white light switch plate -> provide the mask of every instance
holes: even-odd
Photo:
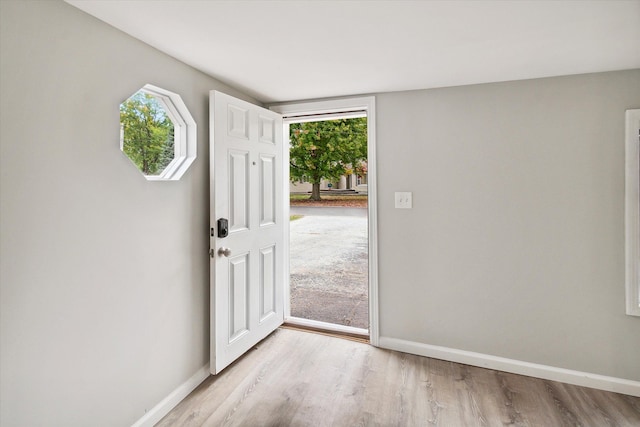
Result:
[[[402,209],[411,209],[412,207],[412,192],[395,192],[395,208]]]

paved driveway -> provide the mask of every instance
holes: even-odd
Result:
[[[341,208],[302,208],[306,209],[321,209],[322,215],[310,215],[310,211],[302,218],[291,222],[290,231],[291,316],[368,329],[368,249],[366,209],[348,209],[341,212]],[[359,212],[352,211],[364,211],[364,216]],[[342,213],[346,215],[336,215]]]

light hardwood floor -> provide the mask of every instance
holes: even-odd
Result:
[[[640,398],[512,374],[375,348],[367,344],[295,330],[279,329],[216,377],[210,376],[156,426],[448,426],[455,427],[478,426],[640,426]]]

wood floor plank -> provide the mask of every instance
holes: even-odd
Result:
[[[208,378],[156,425],[160,427],[177,426],[191,427],[210,426],[426,426],[516,426],[520,427],[555,426],[601,426],[640,427],[640,398],[581,387],[381,349],[363,343],[289,329],[279,329],[218,375]]]

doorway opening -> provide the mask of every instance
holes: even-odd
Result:
[[[289,235],[289,323],[361,336],[368,336],[369,325],[368,236],[368,188],[367,183],[368,161],[366,112],[335,113],[330,117],[300,118],[288,121],[289,151],[289,206],[290,212]]]
[[[296,123],[324,121],[333,119],[366,118],[367,168],[366,176],[357,177],[350,185],[355,186],[366,184],[367,191],[366,210],[366,234],[367,280],[368,329],[292,316],[290,271],[289,259],[285,260],[284,285],[284,320],[286,325],[318,330],[328,333],[334,333],[368,339],[371,345],[378,346],[379,338],[377,236],[377,201],[376,164],[375,97],[369,96],[283,104],[271,106],[270,109],[281,114],[283,118],[283,175],[283,194],[290,194],[290,168],[289,147],[290,124]],[[284,236],[285,254],[291,254],[289,239],[291,224],[295,224],[298,220],[284,222]],[[285,203],[285,218],[290,219],[290,203]]]

